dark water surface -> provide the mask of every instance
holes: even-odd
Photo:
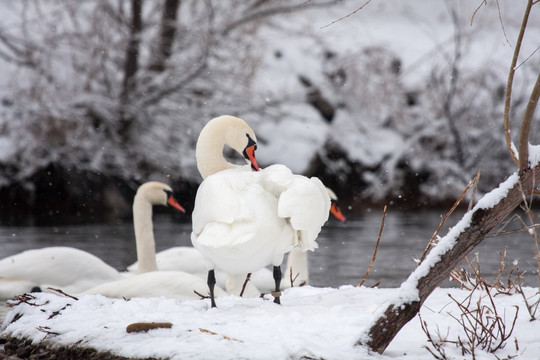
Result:
[[[49,246],[72,246],[92,253],[119,270],[125,270],[127,266],[136,260],[135,242],[132,223],[123,223],[111,224],[72,225],[52,226],[0,226],[0,259],[24,250]],[[382,212],[374,211],[349,219],[345,225],[331,218],[318,237],[319,249],[310,254],[310,285],[335,287],[346,284],[356,284],[364,277],[372,257],[380,228]],[[390,210],[386,216],[385,225],[374,266],[365,285],[370,286],[382,279],[381,287],[398,287],[415,267],[414,258],[420,257],[426,245],[437,227],[444,212],[431,211],[419,212],[398,212]],[[537,270],[534,243],[527,231],[516,234],[486,238],[482,244],[472,252],[479,252],[482,272],[486,277],[493,278],[498,271],[500,264],[498,252],[506,250],[509,260],[519,259],[519,268],[526,271],[525,284],[531,286],[538,286]],[[154,227],[157,251],[174,246],[191,246],[190,239],[191,223],[181,222],[178,217],[160,215],[154,217]],[[454,215],[442,228],[441,235],[445,235],[449,227],[454,225],[461,215]],[[441,286],[452,286],[451,282],[445,282]],[[513,228],[521,226],[518,222],[514,221]]]

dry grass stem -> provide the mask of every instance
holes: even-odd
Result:
[[[243,295],[245,291],[247,285],[251,278],[251,273],[248,273],[244,282],[239,296],[242,297],[243,297]]]
[[[71,298],[75,300],[80,300],[76,297],[66,293],[60,289],[57,289],[49,287],[46,289],[51,291],[67,297]]]
[[[213,331],[207,329],[201,328],[199,328],[199,331],[203,333],[207,333],[212,335],[221,336],[222,339],[239,342],[243,342],[242,340],[236,339],[225,335],[221,335]]]
[[[370,273],[375,260],[379,245],[381,239],[382,233],[384,226],[385,219],[387,208],[387,206],[384,206],[382,218],[381,225],[373,255],[370,264],[366,273],[362,281],[357,284],[358,287],[362,286],[366,280]]]
[[[289,275],[291,276],[289,276],[291,287],[294,287],[294,283],[300,274],[298,272],[293,278],[293,272],[292,265],[289,270]]]
[[[528,298],[525,294],[521,284],[517,286],[517,290],[520,295],[521,295],[523,299],[530,317],[530,321],[534,321],[538,319],[536,314],[539,308],[540,304],[540,291],[539,291],[530,298]],[[530,301],[533,300],[532,302]]]
[[[434,243],[436,238],[445,222],[449,217],[455,210],[465,196],[467,192],[479,177],[481,172],[478,172],[476,176],[469,183],[465,189],[457,200],[452,207],[443,218],[435,231],[418,262],[418,266],[423,262],[427,254]]]
[[[470,211],[473,207],[476,201],[475,202],[475,197],[481,174],[481,171],[479,170],[476,175],[477,176],[473,179],[474,181],[474,185],[471,193],[471,197],[469,202],[468,209],[466,210]]]

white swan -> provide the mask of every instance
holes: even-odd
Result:
[[[97,257],[84,251],[75,248],[59,246],[28,250],[18,254],[6,257],[0,261],[0,298],[10,298],[20,293],[32,291],[32,288],[49,287],[59,288],[69,293],[76,293],[101,283],[115,280],[121,277],[117,270],[105,263]]]
[[[309,283],[309,261],[307,252],[296,249],[292,249],[287,258],[287,262],[282,280],[283,282],[282,288],[287,288],[291,286],[291,278],[295,286],[297,286]],[[266,293],[272,291],[274,285],[272,277],[272,272],[267,268],[263,268],[251,274],[250,281],[259,292]],[[343,223],[347,221],[340,209],[337,196],[328,186],[326,189],[331,201],[330,213],[337,219]],[[234,279],[230,278],[226,284],[226,290],[230,293],[229,289],[235,289],[235,292],[243,283],[247,275],[240,275]]]
[[[158,252],[155,256],[158,271],[183,271],[206,279],[207,271],[204,258],[197,249],[191,246],[176,246]],[[137,272],[140,263],[137,261],[126,268],[131,272]]]
[[[193,299],[199,299],[201,294],[203,296],[208,293],[208,286],[206,281],[202,278],[188,273],[177,271],[153,271],[144,273],[99,285],[84,292],[84,294],[99,294],[107,297],[116,298],[124,298],[129,299],[135,297],[166,297],[180,300]],[[215,287],[215,296],[222,296],[228,294],[219,287]]]
[[[122,275],[118,271],[90,253],[72,247],[45,247],[47,248],[29,250],[0,260],[0,297],[8,298],[25,291],[29,291],[34,287],[48,286],[61,288],[65,291],[71,293],[78,293],[100,284],[121,279]],[[140,186],[134,199],[133,210],[134,223],[138,257],[141,265],[139,269],[140,272],[155,270],[155,247],[152,226],[152,205],[169,205],[181,211],[185,211],[177,202],[172,195],[172,190],[168,185],[158,182],[149,182]]]
[[[324,186],[319,179],[293,175],[289,169],[282,165],[273,165],[260,171],[255,158],[256,138],[252,129],[241,119],[230,116],[221,116],[210,121],[200,133],[196,149],[197,166],[204,180],[197,191],[194,210],[192,215],[193,229],[191,237],[192,243],[205,258],[208,269],[208,278],[212,307],[216,307],[213,294],[216,267],[229,274],[242,274],[251,273],[267,265],[273,264],[273,277],[275,281],[275,302],[279,303],[281,272],[280,267],[284,254],[296,248],[302,251],[312,250],[317,247],[315,239],[329,216],[330,200]],[[223,158],[223,150],[226,145],[243,155],[250,165],[242,166],[229,163]]]
[[[109,297],[117,298],[148,297],[161,296],[179,299],[196,299],[200,297],[196,292],[203,294],[207,292],[207,286],[203,273],[201,277],[189,273],[178,271],[157,271],[159,266],[156,260],[155,243],[153,231],[152,212],[152,204],[162,204],[166,203],[180,210],[184,211],[170,194],[170,189],[166,184],[151,182],[141,186],[136,194],[133,206],[135,234],[138,260],[135,267],[130,268],[139,275],[131,276],[100,284],[85,291],[84,294],[99,294]],[[224,291],[217,287],[216,292],[217,296],[225,295]],[[167,199],[163,199],[163,193],[168,195]],[[184,261],[180,256],[176,261]],[[201,264],[204,261],[201,256]]]

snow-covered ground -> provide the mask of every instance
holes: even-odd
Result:
[[[367,348],[354,345],[365,333],[374,319],[396,294],[397,289],[377,289],[347,286],[338,289],[306,287],[288,289],[283,293],[281,306],[267,299],[244,299],[233,296],[217,298],[218,309],[209,309],[209,300],[180,301],[162,298],[109,299],[98,295],[85,295],[76,300],[62,295],[35,293],[33,298],[14,307],[4,321],[2,334],[33,339],[34,344],[49,342],[65,346],[75,345],[92,348],[127,357],[177,359],[297,359],[302,357],[332,359],[433,359],[428,349],[430,345],[417,317],[406,325],[383,354],[370,353]],[[461,355],[461,348],[449,341],[465,340],[464,330],[456,321],[462,314],[453,298],[459,302],[467,302],[468,290],[438,288],[421,309],[421,317],[428,325],[428,330],[435,341],[439,340],[438,333],[448,341],[444,348],[449,359],[469,359],[471,354]],[[506,333],[510,332],[516,311],[516,306],[520,308],[514,328],[504,348],[494,354],[500,358],[517,355],[519,359],[538,359],[540,355],[540,320],[530,321],[522,295],[493,295],[496,311],[506,325]],[[170,322],[172,327],[137,333],[126,333],[126,326],[137,322]],[[483,297],[480,306],[492,306],[488,296],[478,290],[472,298],[470,310],[477,306],[479,297]],[[494,355],[478,349],[475,354],[477,359],[493,359]],[[539,296],[536,289],[524,288],[528,300]]]

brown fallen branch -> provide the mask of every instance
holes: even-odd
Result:
[[[145,322],[139,322],[130,324],[126,327],[126,332],[128,333],[141,332],[147,332],[150,330],[158,329],[163,328],[168,329],[172,328],[172,323],[166,322],[153,322],[149,323]]]
[[[384,226],[385,219],[387,207],[385,204],[383,211],[383,214],[380,228],[375,248],[370,264],[366,273],[362,281],[357,284],[358,287],[362,286],[366,280],[370,273],[375,260],[379,245],[381,239],[382,233]]]
[[[421,306],[434,289],[439,285],[470,251],[480,244],[487,234],[516,208],[523,200],[523,192],[530,195],[535,187],[534,180],[540,177],[540,165],[534,168],[521,171],[518,180],[515,174],[494,191],[499,192],[507,191],[505,195],[489,207],[482,207],[480,202],[472,211],[465,214],[461,221],[456,225],[455,229],[460,229],[458,233],[446,235],[455,238],[453,246],[448,246],[442,242],[431,251],[435,251],[440,245],[449,247],[439,253],[437,258],[430,263],[425,262],[414,271],[406,282],[406,286],[414,285],[414,290],[417,294],[417,299],[405,301],[398,296],[374,322],[357,344],[366,346],[379,353],[383,352],[402,327],[415,317]]]

